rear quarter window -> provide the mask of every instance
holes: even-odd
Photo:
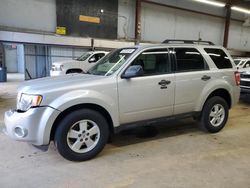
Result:
[[[225,69],[232,68],[232,66],[231,62],[229,58],[226,54],[222,49],[207,48],[203,49],[205,50],[207,54],[208,54],[215,64],[218,69]]]

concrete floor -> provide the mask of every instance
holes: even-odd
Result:
[[[15,103],[17,79],[10,79],[10,83],[0,83],[0,188],[18,187],[33,188],[58,188],[92,187],[103,188],[144,187],[146,188],[159,187],[188,187],[192,188],[199,187],[205,188],[218,187],[228,188],[243,187],[245,188],[250,187],[250,96],[245,96],[230,112],[230,117],[226,127],[220,133],[214,134],[208,134],[200,131],[194,121],[189,119],[171,123],[151,129],[155,135],[151,137],[145,137],[145,133],[144,129],[131,130],[123,133],[116,136],[114,142],[107,145],[102,153],[94,159],[86,162],[77,163],[68,161],[62,158],[56,151],[52,143],[47,153],[40,151],[25,143],[12,141],[1,132],[3,125],[3,114],[7,109],[15,107]]]

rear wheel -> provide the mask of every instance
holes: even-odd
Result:
[[[109,134],[109,130],[107,122],[105,118],[99,113],[95,111],[88,109],[81,109],[83,110],[78,110],[71,113],[64,118],[58,126],[55,135],[55,144],[60,154],[65,158],[72,161],[84,161],[92,158],[96,156],[104,147],[107,142]]]
[[[228,105],[224,99],[220,97],[216,96],[209,99],[208,99],[204,105],[200,121],[202,128],[209,132],[214,133],[219,132],[225,125],[228,119],[229,108]]]

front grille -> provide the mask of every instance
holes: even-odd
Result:
[[[242,86],[246,86],[250,87],[250,81],[240,81],[240,85]]]
[[[241,74],[241,78],[250,78],[250,74]]]
[[[51,70],[54,71],[56,70],[56,66],[54,65],[52,65]]]

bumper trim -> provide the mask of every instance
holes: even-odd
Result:
[[[20,141],[28,142],[34,145],[40,146],[49,144],[49,137],[51,128],[56,118],[60,113],[61,112],[49,106],[45,107],[30,108],[28,111],[20,113],[21,112],[11,110],[6,112],[5,111],[4,121],[5,127],[3,128],[6,135],[15,140]],[[27,130],[27,135],[23,137],[17,136],[15,131],[16,131],[18,127],[20,127],[26,130]]]

